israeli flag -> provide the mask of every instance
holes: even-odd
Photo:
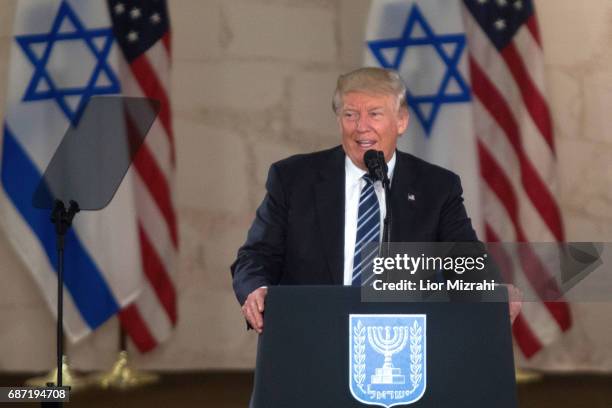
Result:
[[[93,94],[119,94],[121,89],[117,74],[118,52],[112,32],[107,2],[103,0],[20,0],[17,5],[10,55],[9,80],[3,131],[1,166],[0,218],[8,238],[26,266],[31,271],[51,310],[55,313],[57,300],[56,249],[54,226],[49,220],[50,212],[33,208],[32,196],[45,169],[65,132]],[[126,178],[109,206],[100,212],[82,212],[76,215],[73,227],[67,235],[65,249],[64,328],[71,341],[79,340],[99,326],[138,296],[142,280],[142,270],[130,171]]]
[[[410,110],[409,126],[406,133],[398,142],[399,149],[411,153],[428,161],[454,171],[461,177],[467,209],[478,235],[483,232],[480,205],[478,160],[473,123],[466,37],[461,2],[457,0],[374,0],[371,4],[367,25],[364,59],[364,65],[396,69],[408,87],[407,98]]]
[[[420,314],[409,315],[405,314],[392,315],[388,314],[350,314],[349,319],[349,381],[351,393],[355,399],[365,404],[389,407],[414,403],[422,398],[426,390],[426,340],[426,315]]]

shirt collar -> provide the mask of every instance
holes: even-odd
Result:
[[[368,172],[357,167],[347,155],[345,155],[345,171],[347,179],[347,184],[355,182],[361,178]],[[389,180],[392,181],[395,166],[396,162],[396,152],[394,151],[393,155],[389,162],[387,162]]]

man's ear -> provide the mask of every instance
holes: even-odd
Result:
[[[409,122],[409,115],[408,110],[409,109],[401,107],[399,112],[398,125],[398,134],[401,135],[405,132],[408,126]]]
[[[338,126],[338,130],[339,129],[341,133],[342,131],[342,127],[341,118],[339,114],[335,114],[335,119]]]

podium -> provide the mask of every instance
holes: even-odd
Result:
[[[361,288],[338,286],[270,286],[266,301],[263,334],[259,337],[254,385],[251,406],[257,408],[271,408],[397,406],[408,405],[415,408],[434,407],[482,407],[513,408],[517,406],[510,324],[507,303],[502,301],[476,302],[361,302]],[[500,288],[495,295],[505,297],[505,290]]]

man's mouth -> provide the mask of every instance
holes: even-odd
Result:
[[[373,148],[373,147],[377,142],[373,140],[357,140],[356,142],[360,147],[364,149],[368,149]]]

